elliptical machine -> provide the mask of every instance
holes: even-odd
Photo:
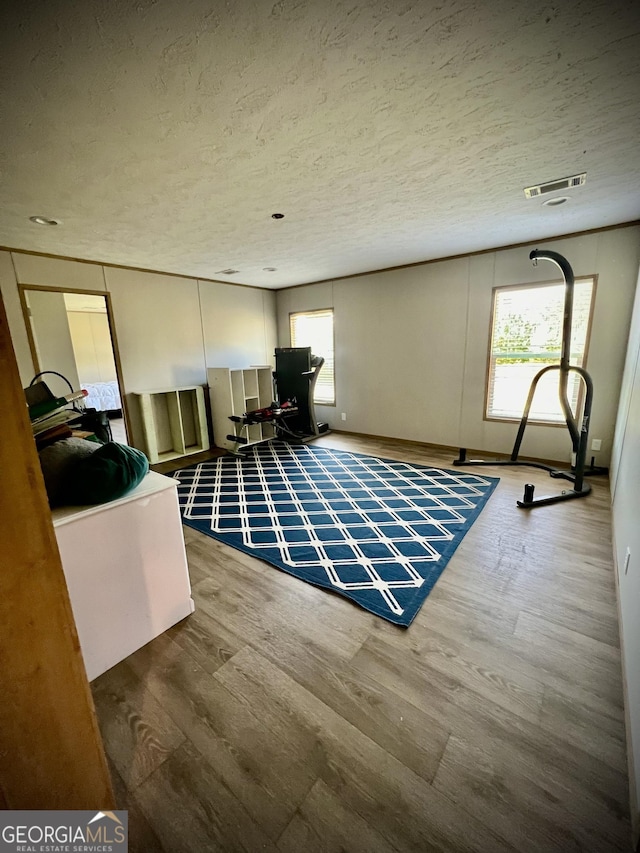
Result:
[[[536,266],[539,259],[551,261],[561,269],[565,283],[564,313],[560,364],[543,367],[532,381],[510,459],[497,461],[466,459],[466,448],[460,448],[459,458],[452,462],[457,466],[486,465],[519,465],[540,468],[548,471],[551,477],[564,479],[573,483],[573,488],[554,495],[534,498],[534,485],[525,484],[523,499],[516,502],[519,508],[529,508],[587,496],[591,491],[591,486],[584,483],[589,427],[593,398],[593,384],[590,375],[584,368],[570,364],[570,353],[573,309],[574,275],[571,266],[563,256],[552,251],[534,250],[529,256]],[[517,460],[537,385],[542,376],[551,371],[559,371],[559,399],[572,442],[575,463],[570,472],[540,463]],[[582,379],[585,387],[585,399],[580,425],[572,410],[567,391],[569,372],[577,373]],[[608,469],[590,467],[588,474],[606,473]]]

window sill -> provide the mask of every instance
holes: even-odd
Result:
[[[566,429],[566,423],[564,420],[560,421],[545,421],[529,418],[527,421],[527,425],[551,427],[556,428],[562,428]],[[508,424],[520,424],[522,418],[505,418],[485,415],[482,419],[486,422]]]

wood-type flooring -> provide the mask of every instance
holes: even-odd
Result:
[[[467,469],[501,477],[499,486],[449,563],[412,625],[405,630],[195,531],[184,528],[196,612],[91,684],[120,809],[129,808],[130,853],[229,851],[296,853],[390,853],[446,851],[561,853],[631,850],[623,699],[607,478],[591,478],[591,496],[529,511],[516,508],[525,482],[535,483],[537,494],[559,492],[566,483],[532,467]],[[333,433],[316,444],[451,469],[453,454],[442,449]]]

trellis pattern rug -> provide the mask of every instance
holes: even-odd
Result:
[[[240,456],[225,456],[176,471],[179,500],[184,523],[225,543],[261,559],[305,581],[335,591],[389,621],[405,626],[410,624],[460,542],[481,511],[499,481],[495,478],[425,467],[327,448],[273,442],[251,446]]]

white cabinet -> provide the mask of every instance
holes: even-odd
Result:
[[[174,389],[163,389],[137,393],[145,442],[145,451],[152,464],[208,450],[210,446],[205,408],[204,391],[201,385]]]
[[[246,412],[269,407],[273,401],[272,366],[256,366],[247,368],[208,368],[207,372],[213,428],[213,437],[215,445],[235,452],[248,444],[252,444],[273,438],[275,434],[273,424],[261,423],[247,425],[231,421],[229,416],[242,417]],[[236,436],[246,441],[234,441],[229,435]]]
[[[105,504],[87,507],[63,507],[53,511],[53,523],[69,593],[88,679],[92,680],[194,611],[177,495],[177,480],[150,471],[140,485],[123,497]]]

